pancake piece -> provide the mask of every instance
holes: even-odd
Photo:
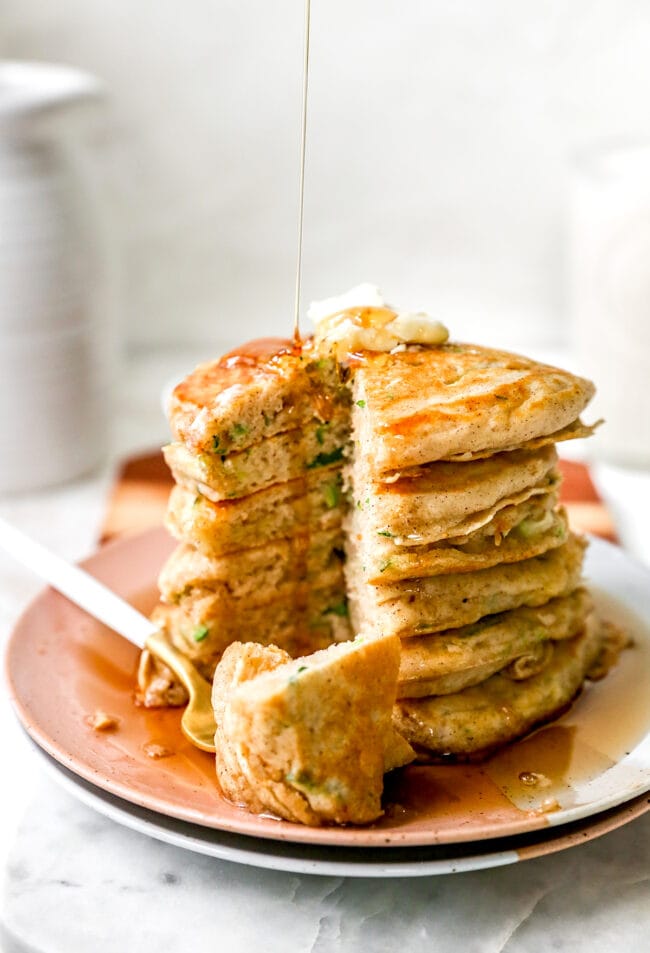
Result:
[[[200,365],[174,389],[169,402],[168,415],[174,437],[193,453],[212,452],[223,454],[240,451],[271,436],[304,426],[315,418],[322,423],[329,421],[349,404],[350,394],[342,383],[337,362],[315,352],[309,340],[299,349],[291,339],[269,338],[248,343],[215,361]]]
[[[188,702],[188,695],[183,685],[177,681],[176,677],[172,671],[146,648],[141,652],[138,664],[137,681],[135,696],[136,703],[146,708],[173,707],[184,705]]]
[[[175,538],[194,546],[206,555],[217,556],[261,545],[261,541],[272,541],[291,537],[304,532],[307,526],[312,533],[340,527],[345,504],[340,465],[312,469],[303,477],[271,486],[242,499],[214,502],[204,495],[210,490],[203,485],[176,485],[171,492],[164,524]]]
[[[542,555],[513,564],[502,564],[472,573],[449,574],[404,581],[383,586],[369,586],[359,572],[358,560],[353,556],[345,566],[352,623],[356,631],[375,631],[404,638],[474,623],[484,616],[524,606],[537,607],[553,598],[568,594],[579,585],[585,541],[572,534],[566,543]]]
[[[278,483],[298,478],[313,470],[343,461],[348,441],[350,423],[344,415],[328,424],[312,423],[299,430],[295,429],[275,435],[240,452],[225,454],[203,452],[198,454],[192,452],[182,443],[173,443],[163,448],[164,457],[175,478],[209,486],[214,500],[240,498]]]
[[[287,819],[311,825],[371,822],[382,815],[381,798],[386,764],[396,761],[394,753],[387,753],[394,743],[391,719],[399,661],[399,642],[395,639],[358,639],[291,662],[274,648],[233,645],[227,651],[214,677],[213,700],[216,722],[217,775],[225,795],[257,812],[269,811]],[[402,756],[410,759],[413,755],[400,741]]]
[[[387,354],[366,352],[354,374],[353,393],[354,440],[367,452],[369,469],[377,478],[386,472],[478,451],[494,453],[558,431],[575,421],[594,393],[593,383],[566,372],[507,352],[466,344],[447,344],[434,348],[410,347],[398,353]]]
[[[577,635],[585,625],[585,620],[592,607],[592,602],[586,590],[581,588],[567,596],[553,599],[538,608],[519,608],[500,614],[484,617],[474,624],[422,637],[406,639],[402,642],[398,688],[398,698],[412,698],[453,693],[480,682],[504,668],[517,659],[529,658],[550,641],[560,641]]]
[[[417,699],[401,699],[396,704],[393,717],[395,727],[416,749],[421,760],[479,760],[501,746],[523,736],[534,728],[560,715],[568,707],[580,690],[590,668],[599,655],[601,644],[601,627],[593,617],[581,634],[568,640],[552,643],[552,657],[542,671],[522,681],[515,681],[502,672],[458,693]]]

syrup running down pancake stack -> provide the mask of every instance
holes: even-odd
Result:
[[[313,353],[308,343],[296,349],[289,340],[269,339],[251,344],[213,363],[200,366],[174,390],[168,413],[175,441],[163,450],[176,482],[169,501],[166,526],[180,542],[158,578],[162,601],[154,615],[176,646],[210,679],[225,648],[235,640],[274,644],[293,655],[315,651],[349,636],[343,574],[343,501],[341,468],[349,431],[349,391],[340,381],[336,361]],[[176,704],[184,701],[184,692],[167,669],[144,652],[139,671],[139,692],[146,705]]]
[[[402,645],[395,726],[424,758],[478,758],[560,713],[577,694],[600,649],[600,634],[590,615],[591,601],[581,582],[584,542],[568,531],[566,514],[558,502],[557,442],[590,433],[578,416],[593,394],[593,385],[577,377],[511,354],[468,345],[447,344],[436,348],[409,347],[389,354],[363,353],[354,374],[352,412],[354,456],[348,471],[353,500],[345,522],[347,587],[354,630],[399,635]]]

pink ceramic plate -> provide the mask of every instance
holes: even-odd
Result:
[[[365,828],[310,828],[247,813],[223,799],[216,782],[213,757],[190,746],[179,729],[179,710],[148,711],[134,706],[133,695],[138,650],[51,590],[45,590],[19,619],[8,648],[7,665],[9,684],[17,714],[30,736],[58,762],[96,786],[151,811],[210,828],[258,837],[313,844],[370,847],[449,844],[523,834],[588,817],[637,797],[650,788],[650,635],[638,616],[650,618],[650,575],[614,547],[594,540],[587,565],[595,583],[622,597],[636,615],[603,597],[606,612],[625,618],[636,643],[606,680],[589,689],[564,718],[480,766],[414,766],[397,773],[387,784],[385,816],[377,823]],[[158,529],[105,547],[84,564],[94,575],[145,611],[155,603],[155,576],[174,543]],[[118,719],[115,732],[95,732],[85,720],[99,709]],[[519,782],[521,771],[536,771],[550,778],[553,786],[537,793]],[[556,798],[559,808],[547,814],[539,809],[544,798]],[[152,746],[161,745],[171,753],[160,759],[151,758]]]

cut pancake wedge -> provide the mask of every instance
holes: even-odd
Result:
[[[203,484],[192,483],[175,486],[171,492],[165,524],[175,538],[195,546],[208,555],[217,556],[260,545],[261,540],[273,541],[293,536],[309,527],[316,531],[334,528],[341,523],[344,502],[340,464],[313,469],[302,477],[274,485],[238,500],[215,502],[205,496],[210,490]]]
[[[346,415],[342,415],[325,425],[318,422],[272,436],[241,451],[225,454],[214,452],[193,453],[185,444],[178,442],[163,447],[164,457],[176,480],[205,485],[210,488],[212,498],[225,500],[241,498],[275,484],[305,476],[309,471],[343,461],[349,434],[349,423]]]
[[[401,739],[396,745],[391,719],[399,657],[399,642],[390,639],[356,640],[291,662],[276,649],[235,644],[227,650],[214,678],[213,701],[218,728],[215,739],[218,778],[226,796],[257,811],[270,811],[287,819],[314,825],[322,823],[366,823],[380,816],[384,771],[413,759],[413,753]]]
[[[159,577],[159,588],[164,601],[172,604],[194,598],[195,591],[212,592],[226,603],[245,599],[249,605],[275,601],[288,586],[290,594],[297,585],[307,584],[318,589],[342,580],[342,533],[340,528],[313,533],[305,532],[289,538],[219,557],[210,556],[186,544],[178,547],[164,565]]]

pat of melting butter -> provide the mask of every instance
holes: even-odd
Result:
[[[308,310],[308,316],[315,324],[315,342],[329,351],[333,350],[339,359],[344,359],[348,354],[363,350],[387,352],[411,344],[416,344],[433,346],[443,344],[450,334],[445,326],[424,313],[399,312],[386,303],[378,288],[369,284],[362,284],[340,296],[313,303]]]

